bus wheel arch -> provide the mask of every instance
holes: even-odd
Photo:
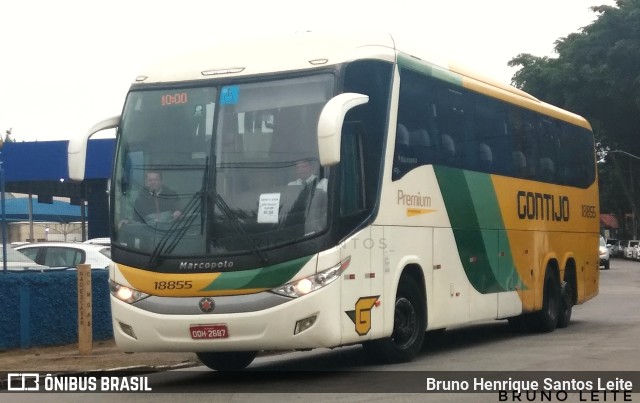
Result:
[[[401,275],[396,289],[393,320],[394,324],[391,336],[380,339],[373,340],[362,343],[365,350],[381,361],[387,363],[409,362],[421,351],[424,340],[427,322],[427,315],[424,277],[420,266],[411,264],[405,267]]]

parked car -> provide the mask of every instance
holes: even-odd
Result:
[[[620,240],[616,241],[616,242],[611,250],[612,254],[611,253],[611,257],[622,257],[623,251],[623,242],[625,241]]]
[[[607,247],[604,237],[600,236],[599,251],[599,266],[604,267],[605,271],[610,269],[610,253],[608,248]]]
[[[28,257],[22,253],[16,250],[9,245],[7,245],[6,256],[7,254],[7,270],[14,271],[43,271],[50,268],[49,267],[38,264],[33,260]],[[3,248],[1,243],[0,245],[0,270],[4,270],[3,257]]]
[[[92,268],[97,269],[97,268],[104,269],[108,268],[111,262],[110,246],[80,243],[56,242],[43,242],[30,244],[17,247],[16,250],[20,251],[32,259],[37,263],[52,267],[75,267],[79,264],[90,264]]]
[[[640,242],[640,241],[636,240],[630,240],[628,244],[629,245],[625,247],[624,251],[624,255],[623,257],[627,259],[634,259],[637,257],[634,255],[634,251],[637,255],[637,250],[636,248]]]
[[[95,244],[99,245],[110,246],[111,245],[111,241],[110,238],[106,237],[104,238],[93,238],[85,241],[82,243],[89,244]]]
[[[632,259],[635,260],[640,260],[640,242],[637,243],[639,244],[635,244],[634,246],[631,246],[632,250]]]
[[[621,240],[620,242],[617,256],[620,257],[624,258],[625,256],[625,251],[629,244],[629,240]]]
[[[608,238],[610,239],[606,239],[606,246],[609,250],[610,253],[610,257],[615,257],[620,242],[618,239]]]

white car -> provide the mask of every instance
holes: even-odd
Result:
[[[100,245],[109,246],[111,245],[111,241],[110,238],[106,237],[104,238],[94,238],[87,240],[82,243],[87,244],[93,244]]]
[[[610,268],[610,253],[609,249],[606,244],[604,237],[600,236],[599,247],[599,266],[603,266],[605,270],[609,270]]]
[[[44,242],[40,243],[34,243],[17,247],[15,248],[26,255],[37,263],[52,267],[75,267],[79,264],[90,264],[92,269],[107,269],[111,263],[110,246],[82,243],[60,242]]]
[[[635,259],[636,257],[637,256],[633,253],[637,253],[637,249],[636,248],[640,243],[640,241],[636,240],[630,240],[628,244],[629,245],[624,248],[624,252],[623,257],[627,259]]]
[[[14,249],[8,244],[6,253],[7,257],[7,271],[43,271],[50,268],[45,266],[37,264],[37,263],[22,253]],[[0,271],[4,271],[3,252],[3,248],[0,242]]]

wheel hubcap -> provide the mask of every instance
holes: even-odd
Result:
[[[411,345],[417,336],[417,316],[414,305],[407,299],[402,297],[396,301],[394,323],[394,330],[392,335],[392,339],[397,346],[401,348]]]

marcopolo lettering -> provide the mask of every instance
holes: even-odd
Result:
[[[558,222],[563,221],[569,221],[570,215],[569,199],[568,196],[558,196],[550,194],[534,192],[517,191],[517,214],[520,219],[552,221]]]
[[[198,262],[188,262],[184,261],[180,262],[179,268],[182,270],[191,270],[210,269],[214,269],[231,268],[234,266],[234,262],[225,260],[226,261],[220,261]]]

